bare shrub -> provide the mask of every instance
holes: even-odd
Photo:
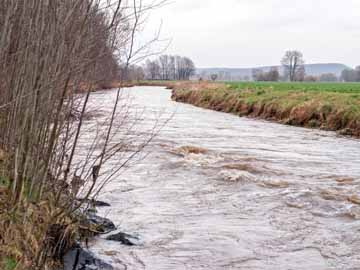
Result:
[[[33,0],[20,1],[14,0],[5,0],[0,3],[0,150],[1,156],[0,177],[8,188],[1,195],[7,197],[0,213],[2,229],[0,232],[0,255],[5,254],[13,256],[28,269],[35,269],[44,267],[50,257],[54,256],[52,228],[61,228],[60,233],[56,238],[62,241],[72,241],[72,233],[75,229],[73,215],[81,206],[76,197],[82,190],[85,199],[97,195],[116,173],[127,165],[142,150],[158,131],[159,124],[154,126],[144,137],[136,133],[134,122],[130,117],[128,99],[123,99],[121,88],[117,90],[105,120],[94,131],[85,153],[81,153],[79,161],[80,141],[86,134],[85,123],[88,114],[92,91],[100,85],[116,80],[123,81],[132,62],[144,58],[143,50],[149,42],[136,47],[139,28],[144,22],[144,15],[155,7],[161,5],[163,1],[154,2],[150,5],[146,5],[140,0],[129,1],[113,0],[67,0],[63,1]],[[105,164],[119,155],[123,157],[112,168],[110,172],[103,169]],[[84,94],[80,96],[76,93],[79,88],[85,88]],[[124,139],[119,139],[119,132],[125,130]],[[28,247],[21,244],[24,239],[29,243]],[[132,152],[127,150],[133,146]]]

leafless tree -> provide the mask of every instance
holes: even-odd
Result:
[[[256,81],[278,81],[280,76],[279,72],[277,67],[273,67],[267,72],[265,72],[260,69],[257,69],[253,70],[253,79]]]
[[[169,80],[170,78],[171,71],[170,64],[170,57],[167,55],[162,55],[159,57],[159,61],[161,73],[161,79],[164,80]]]
[[[155,61],[147,60],[145,65],[146,75],[148,79],[153,80],[160,79],[160,66],[157,61]]]
[[[55,252],[52,231],[58,232],[60,242],[64,242],[76,221],[73,214],[81,205],[77,200],[78,193],[82,192],[84,200],[96,196],[117,172],[129,164],[151,140],[158,130],[156,125],[141,138],[141,142],[134,143],[134,125],[131,121],[129,105],[120,87],[115,93],[113,102],[102,123],[92,129],[92,138],[85,150],[81,145],[81,141],[87,133],[86,124],[92,92],[103,83],[116,79],[122,81],[126,78],[132,63],[144,58],[143,50],[148,44],[138,45],[137,36],[148,11],[163,3],[161,1],[153,2],[149,5],[140,0],[129,1],[113,0],[68,0],[60,1],[38,0],[3,0],[0,5],[0,153],[6,152],[6,160],[0,164],[0,179],[6,179],[8,189],[7,208],[0,209],[0,255],[7,248],[21,241],[27,243],[27,246],[22,245],[24,258],[19,258],[23,263],[32,263],[25,269],[41,269]],[[105,165],[115,157],[117,161],[110,169]],[[41,213],[39,220],[31,222],[36,213]],[[79,88],[83,93],[79,97],[78,93]],[[119,138],[118,134],[125,136]]]
[[[260,69],[252,69],[252,77],[254,81],[258,81],[260,76],[261,76],[262,72],[262,70]]]
[[[216,81],[218,77],[218,75],[216,74],[211,74],[210,77],[212,81]]]
[[[357,66],[355,69],[355,80],[358,82],[360,82],[360,66]]]
[[[119,75],[124,78],[125,78],[126,81],[140,81],[145,79],[145,72],[143,67],[138,65],[130,65],[129,67],[125,67],[121,66],[120,69],[120,74],[123,73],[125,74],[123,75]]]
[[[180,60],[184,62],[183,63],[182,78],[180,75],[180,79],[183,80],[188,80],[195,74],[195,70],[196,70],[194,62],[189,58],[188,57],[184,57]]]
[[[356,67],[355,69],[344,69],[341,74],[340,78],[342,81],[349,82],[359,82],[360,80],[360,67]]]
[[[194,62],[190,58],[186,57],[166,55],[161,55],[159,58],[152,61],[148,60],[145,65],[146,74],[148,79],[152,80],[156,79],[167,80],[189,80],[195,73],[196,68]]]
[[[277,67],[272,67],[268,73],[267,71],[267,76],[269,81],[279,81],[280,75],[279,71]]]
[[[176,61],[175,56],[171,55],[169,55],[169,66],[168,66],[169,68],[170,80],[175,80],[176,76]]]
[[[304,63],[303,54],[299,51],[294,50],[292,51],[287,51],[281,61],[281,63],[284,69],[284,77],[288,78],[291,81],[296,81],[300,79],[304,80],[303,79],[305,74]]]
[[[302,66],[300,67],[296,70],[295,77],[295,81],[304,81],[306,74],[305,68],[306,67]]]

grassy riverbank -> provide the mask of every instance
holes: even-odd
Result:
[[[0,255],[0,269],[12,270],[15,269],[35,269],[34,266],[37,261],[43,260],[39,255],[44,246],[49,249],[48,254],[57,248],[65,248],[69,248],[72,243],[69,241],[72,237],[73,233],[77,230],[77,225],[63,215],[59,217],[54,218],[54,214],[60,209],[53,207],[51,199],[45,199],[38,203],[28,201],[24,201],[20,204],[14,207],[10,198],[10,191],[4,187],[0,187],[0,227],[1,242]],[[65,231],[67,231],[66,235],[63,239],[64,246],[60,246],[56,247],[57,238]],[[56,259],[46,265],[49,267],[56,265]]]
[[[360,136],[360,84],[324,83],[216,83],[195,83],[179,84],[174,87],[172,97],[175,101],[193,104],[193,105],[209,109],[235,114],[241,116],[247,116],[260,118],[280,122],[285,124],[336,131],[346,135]]]
[[[56,204],[56,199],[51,186],[54,183],[48,182],[44,187],[43,195],[40,200],[36,199],[38,194],[30,194],[28,186],[23,189],[21,201],[16,202],[12,194],[12,183],[15,181],[10,177],[5,177],[4,174],[0,174],[0,270],[19,270],[36,269],[35,265],[48,256],[54,256],[52,260],[48,260],[46,267],[56,267],[60,265],[60,256],[65,252],[73,245],[75,238],[78,234],[78,225],[77,220],[67,213],[63,208]],[[10,156],[0,149],[0,171],[6,171],[7,164]],[[72,198],[64,190],[59,198],[60,201],[68,201]]]

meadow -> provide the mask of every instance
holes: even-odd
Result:
[[[247,90],[245,89],[258,90],[293,91],[318,91],[327,92],[350,93],[355,93],[360,94],[360,83],[353,83],[331,82],[226,82],[226,83],[230,89],[239,90]]]

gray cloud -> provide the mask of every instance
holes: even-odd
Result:
[[[193,58],[199,67],[215,66],[242,67],[260,65],[277,65],[285,50],[292,48],[302,50],[308,63],[317,62],[339,62],[354,66],[360,63],[358,48],[360,43],[360,21],[357,16],[360,12],[360,1],[356,0],[287,0],[225,0],[221,1],[211,0],[175,0],[169,5],[153,13],[149,24],[150,30],[157,26],[162,19],[163,23],[162,36],[173,40],[168,52],[187,55]]]

